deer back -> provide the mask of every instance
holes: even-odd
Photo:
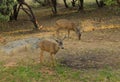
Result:
[[[40,49],[44,51],[51,52],[49,53],[54,53],[55,54],[59,49],[58,45],[57,44],[57,43],[51,41],[45,40],[44,40],[40,42]]]
[[[74,23],[73,22],[66,19],[59,19],[61,20],[57,20],[56,23],[58,29],[65,29],[72,30],[74,26]]]

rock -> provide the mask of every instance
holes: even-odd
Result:
[[[9,42],[5,45],[0,47],[0,52],[4,53],[5,54],[12,54],[18,52],[20,52],[28,50],[33,50],[38,48],[38,41],[39,43],[41,39],[40,38],[33,37],[29,38],[20,40],[12,41],[14,42]]]

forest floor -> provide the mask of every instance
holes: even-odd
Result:
[[[0,37],[0,41],[1,41],[0,45],[3,46],[7,43],[10,42],[27,38],[34,37],[43,38],[43,37],[47,38],[52,37],[55,35],[55,30],[54,25],[56,20],[63,18],[64,18],[75,21],[79,23],[82,31],[82,36],[80,42],[73,31],[70,35],[72,37],[69,39],[67,38],[64,42],[65,49],[64,50],[60,50],[56,55],[57,60],[58,64],[54,69],[50,67],[48,62],[47,61],[43,67],[39,63],[39,49],[34,51],[35,52],[27,52],[25,51],[10,55],[0,54],[0,60],[1,64],[0,69],[1,67],[0,73],[1,73],[0,77],[0,81],[3,82],[41,82],[94,82],[119,82],[120,69],[120,14],[119,10],[111,8],[106,7],[104,8],[90,9],[88,8],[83,11],[79,12],[76,12],[76,10],[71,8],[69,9],[65,9],[63,8],[58,10],[58,15],[54,16],[53,17],[50,13],[50,9],[42,8],[44,9],[35,9],[33,10],[40,25],[43,25],[43,29],[39,31],[33,31],[33,27],[34,27],[27,16],[21,11],[17,21],[10,22],[6,23],[1,23]],[[9,68],[5,68],[4,66],[13,66],[13,69]],[[49,61],[49,57],[44,58]],[[8,76],[5,78],[2,77],[6,75]],[[65,30],[63,33],[66,34]],[[30,74],[32,73],[33,75]]]

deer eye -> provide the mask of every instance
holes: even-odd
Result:
[[[59,45],[63,45],[63,43],[61,42],[59,42]]]

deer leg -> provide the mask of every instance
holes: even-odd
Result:
[[[70,33],[70,30],[68,30],[68,38],[70,38],[70,35],[69,37]]]
[[[45,52],[41,50],[40,55],[40,63],[43,63],[43,52]]]
[[[55,59],[54,61],[55,57],[54,59],[54,54],[51,53],[51,55],[50,53],[52,65],[50,66],[55,66]]]
[[[60,37],[59,32],[59,30],[57,30],[56,32],[58,39]]]

